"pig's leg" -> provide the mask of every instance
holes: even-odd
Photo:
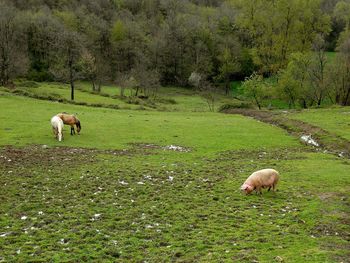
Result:
[[[259,193],[261,195],[262,194],[261,187],[256,187],[256,191],[258,195]]]

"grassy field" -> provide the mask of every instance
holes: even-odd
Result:
[[[132,110],[139,109],[166,111],[197,112],[205,112],[209,111],[207,101],[196,92],[192,90],[183,88],[165,87],[160,87],[155,99],[130,101],[127,99],[122,100],[119,96],[120,94],[120,88],[116,86],[106,85],[102,86],[101,93],[92,93],[91,83],[86,82],[76,82],[75,98],[75,102],[79,103],[98,104],[102,106],[107,105],[117,105],[119,108]],[[34,96],[36,95],[54,98],[57,99],[64,99],[70,101],[70,87],[68,84],[56,83],[34,83],[34,87],[26,87],[27,81],[18,81],[16,84],[16,89],[20,91],[24,91]],[[215,99],[214,106],[216,110],[222,105],[228,103],[232,103],[233,99],[219,94],[217,94]],[[125,95],[128,96],[135,91],[131,89],[125,89]]]
[[[316,109],[304,110],[299,112],[295,112],[291,114],[290,113],[286,116],[293,119],[301,120],[322,128],[327,131],[331,132],[348,140],[350,140],[350,107],[334,107],[336,108]]]
[[[85,107],[31,99],[2,92],[0,96],[0,199],[0,262],[77,262],[81,261],[112,262],[347,262],[349,257],[349,170],[350,160],[316,152],[300,143],[281,129],[242,116],[203,112],[170,112],[119,110]],[[251,172],[266,167],[271,167],[280,171],[281,179],[278,192],[247,196],[240,194],[239,187]],[[61,111],[77,113],[82,123],[81,135],[70,136],[68,127],[64,131],[64,140],[61,144],[54,140],[49,123],[50,117]],[[190,107],[178,105],[186,111]]]

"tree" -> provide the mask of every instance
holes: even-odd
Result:
[[[25,37],[24,32],[21,21],[21,14],[12,4],[5,1],[0,1],[0,85],[8,85],[13,77],[17,76],[26,72],[28,64],[28,60],[26,52],[26,48],[24,44]]]
[[[53,81],[53,76],[50,71],[50,67],[54,61],[53,59],[55,54],[57,51],[57,44],[60,38],[61,26],[60,22],[55,18],[49,10],[39,10],[38,12],[28,13],[28,24],[26,32],[27,45],[28,49],[28,53],[30,60],[30,68],[27,77],[30,79],[37,81]]]
[[[234,56],[229,48],[224,48],[222,52],[219,56],[218,58],[220,62],[219,72],[218,79],[224,81],[225,85],[225,94],[228,95],[230,90],[230,78],[233,74],[238,72],[240,68],[239,61],[238,57]]]
[[[310,79],[313,95],[318,106],[320,106],[326,94],[327,90],[325,76],[325,71],[327,63],[327,59],[325,51],[326,44],[324,40],[320,35],[315,40],[313,44],[313,58],[311,63],[309,69],[307,69],[310,73]]]
[[[130,73],[130,75],[135,81],[134,86],[135,92],[135,96],[139,96],[139,92],[142,92],[145,97],[156,96],[157,93],[160,86],[159,77],[158,71],[145,68],[144,65],[140,64],[139,65],[132,69]]]
[[[259,110],[262,108],[262,103],[266,94],[266,87],[262,75],[258,75],[255,71],[251,76],[246,78],[242,85],[244,90],[247,97],[252,99],[257,106],[258,106]]]
[[[77,19],[73,13],[67,11],[63,12],[59,12],[57,11],[55,15],[62,21],[62,25],[59,40],[57,44],[57,49],[58,51],[55,55],[56,64],[52,66],[53,72],[57,78],[70,82],[71,92],[71,100],[74,100],[75,88],[75,82],[79,77],[78,73],[79,73],[81,69],[79,64],[81,53],[83,49],[82,43],[84,42],[81,35],[77,32],[78,24]]]
[[[334,92],[335,102],[343,106],[350,106],[350,33],[347,39],[339,45],[338,49],[339,53],[337,54],[334,66],[330,72],[330,76],[331,82]]]
[[[97,78],[98,72],[97,66],[96,59],[87,49],[83,49],[81,56],[80,62],[80,67],[85,78],[86,78],[90,81],[91,81],[93,91],[99,91],[99,90],[96,85]]]
[[[189,84],[193,86],[206,101],[210,111],[214,111],[215,109],[215,104],[217,92],[216,87],[211,83],[207,80],[205,76],[196,72],[192,72],[188,80]]]
[[[350,30],[350,2],[348,1],[339,1],[336,5],[334,9],[334,15],[336,19],[337,20],[342,22],[345,26],[345,31]]]
[[[289,56],[294,52],[299,51],[305,52],[310,49],[317,34],[328,33],[330,29],[330,19],[329,15],[322,13],[320,0],[312,0],[308,1],[296,0],[280,0],[276,1],[258,0],[235,0],[236,6],[240,11],[237,21],[238,25],[242,31],[241,38],[246,46],[250,47],[252,56],[255,64],[259,66],[260,72],[266,75],[272,75],[287,65]]]

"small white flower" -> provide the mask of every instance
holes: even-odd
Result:
[[[43,215],[44,213],[41,211],[38,212],[39,215]]]
[[[23,216],[22,215],[21,220],[26,220],[27,218],[27,216]]]

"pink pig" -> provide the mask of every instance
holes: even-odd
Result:
[[[262,194],[261,188],[267,188],[268,186],[268,190],[269,192],[272,186],[273,191],[275,191],[276,186],[279,180],[279,174],[276,170],[272,169],[263,169],[253,173],[249,176],[241,187],[241,190],[248,194],[255,190],[258,193]]]

